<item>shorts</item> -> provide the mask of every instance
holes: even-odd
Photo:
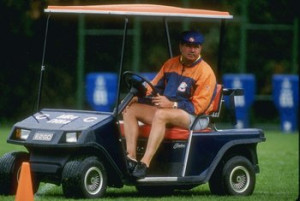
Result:
[[[194,126],[193,130],[199,130],[207,128],[209,123],[209,118],[207,117],[200,117],[197,121],[195,126]],[[191,129],[192,126],[197,116],[198,115],[195,115],[189,114],[190,118],[190,123],[189,128]]]

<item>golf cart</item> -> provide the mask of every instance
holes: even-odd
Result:
[[[214,119],[219,117],[224,96],[229,96],[234,116],[234,96],[243,95],[243,89],[228,89],[219,84],[212,104],[214,109],[212,113],[198,116],[196,120],[202,118],[209,118],[211,123],[208,128],[201,130],[194,130],[194,125],[188,130],[176,127],[167,127],[165,138],[152,162],[146,177],[142,179],[135,179],[129,172],[126,157],[125,141],[122,122],[120,117],[122,112],[134,96],[145,97],[145,82],[155,90],[150,82],[145,78],[137,73],[128,71],[123,72],[123,58],[127,32],[128,16],[163,18],[170,51],[170,39],[166,18],[191,18],[198,19],[208,18],[222,21],[233,18],[229,13],[209,10],[191,9],[157,5],[141,4],[124,4],[122,5],[83,6],[50,6],[44,11],[50,15],[67,14],[77,14],[115,16],[124,18],[124,29],[118,85],[119,89],[123,82],[128,86],[128,94],[120,101],[120,90],[118,90],[116,105],[113,112],[105,112],[78,110],[54,109],[42,109],[14,125],[6,142],[25,146],[28,152],[11,152],[4,155],[0,158],[0,194],[8,195],[16,192],[19,172],[22,162],[29,162],[32,174],[33,188],[36,193],[40,182],[62,185],[63,192],[66,197],[85,198],[96,198],[104,196],[107,187],[121,188],[125,185],[135,186],[140,193],[148,193],[171,192],[176,189],[187,190],[208,182],[212,194],[221,195],[250,195],[254,192],[256,174],[259,170],[256,147],[259,142],[265,141],[264,132],[259,129],[232,129],[218,130],[214,124]],[[140,134],[137,151],[138,157],[142,156],[144,152],[151,125],[141,124],[139,130]],[[41,84],[44,70],[44,64],[42,64],[41,73]]]

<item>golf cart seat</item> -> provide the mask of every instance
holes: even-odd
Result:
[[[191,129],[192,130],[190,130],[175,126],[171,126],[173,127],[168,127],[166,128],[165,137],[163,138],[170,140],[187,140],[189,136],[191,131],[195,132],[199,132],[208,133],[214,131],[214,125],[213,128],[208,127],[204,129],[198,130],[193,130],[193,125]],[[213,107],[212,111],[208,114],[202,114],[197,117],[195,121],[197,121],[201,119],[202,118],[209,118],[210,121],[213,125],[214,123],[212,119],[213,118],[219,117],[222,101],[222,95],[223,87],[220,83],[217,86],[215,97],[213,101],[210,103],[214,106]],[[148,138],[150,133],[151,127],[152,126],[148,124],[144,124],[140,122],[139,123],[139,137],[142,138]],[[122,121],[120,121],[120,130],[123,137],[124,135],[124,126]]]

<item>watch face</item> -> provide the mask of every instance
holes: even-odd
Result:
[[[174,102],[173,107],[175,109],[177,109],[178,103],[176,102]]]

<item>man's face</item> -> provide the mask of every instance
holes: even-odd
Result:
[[[200,56],[201,50],[201,45],[192,44],[184,43],[185,44],[180,44],[180,51],[184,60],[187,62],[193,62]]]

